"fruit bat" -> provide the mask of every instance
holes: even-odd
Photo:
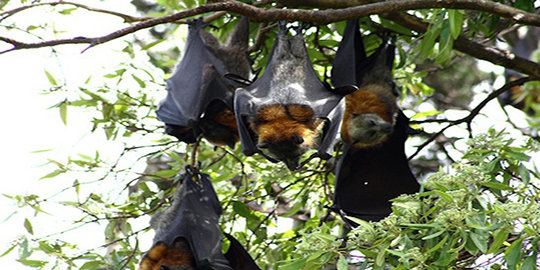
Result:
[[[181,185],[175,192],[171,206],[153,216],[150,223],[152,228],[156,231],[153,245],[143,258],[140,265],[141,270],[160,269],[167,266],[170,270],[181,266],[190,268],[225,269],[232,269],[221,251],[222,236],[218,225],[218,221],[222,210],[208,175],[194,172],[189,169],[184,175]],[[195,182],[194,177],[198,178],[199,183]]]
[[[188,143],[194,143],[199,134],[215,145],[227,145],[233,148],[238,138],[238,134],[235,117],[232,108],[233,93],[235,88],[239,86],[234,82],[226,79],[222,76],[231,73],[248,79],[251,75],[251,65],[247,55],[249,26],[247,18],[242,18],[237,24],[226,45],[221,44],[219,40],[203,29],[207,26],[200,18],[189,22],[189,31],[183,57],[172,76],[166,81],[168,92],[166,98],[161,101],[156,112],[158,119],[165,123],[165,130],[167,134],[177,137],[181,141]]]
[[[291,171],[301,167],[300,159],[308,149],[318,149],[311,158],[316,156],[325,159],[330,158],[333,152],[333,148],[344,110],[344,104],[341,93],[356,90],[346,86],[341,89],[331,89],[320,81],[311,64],[305,47],[303,34],[299,33],[289,39],[284,24],[280,24],[281,29],[274,43],[263,74],[252,83],[244,88],[237,88],[234,100],[234,107],[243,153],[249,156],[259,153],[272,162],[283,161]]]
[[[233,236],[229,234],[225,233],[225,237],[226,236],[230,243],[228,251],[225,254],[226,259],[227,259],[234,270],[261,270],[257,265],[253,259],[240,243]]]
[[[347,144],[336,168],[336,179],[332,209],[342,215],[351,216],[370,221],[377,221],[391,214],[391,203],[388,201],[402,194],[412,194],[418,192],[420,187],[415,177],[410,170],[404,147],[410,129],[408,125],[409,120],[400,110],[392,132],[384,143],[373,147],[357,148]],[[345,219],[350,224],[354,226],[349,220]]]
[[[346,107],[341,134],[345,144],[345,148],[336,168],[336,182],[332,209],[340,214],[377,222],[391,213],[391,205],[389,200],[405,193],[416,193],[420,188],[409,167],[404,148],[405,142],[411,130],[408,124],[410,120],[397,108],[396,99],[398,93],[392,78],[394,47],[383,37],[383,42],[373,54],[367,58],[356,19],[347,22],[344,34],[336,55],[332,71],[332,83],[337,86],[355,83],[359,89],[346,97]],[[355,222],[345,219],[351,226],[355,226]]]
[[[222,209],[208,175],[187,169],[179,188],[175,192],[171,206],[154,215],[151,220],[150,225],[156,232],[153,246],[143,257],[140,264],[140,270],[191,269],[259,269],[253,260],[236,239],[229,235],[227,236],[231,244],[229,250],[225,255],[221,252],[222,236],[218,222]],[[198,179],[198,184],[195,179]]]
[[[358,90],[351,94],[346,96],[346,107],[341,130],[341,136],[342,140],[357,147],[367,147],[384,142],[392,131],[398,113],[397,98],[399,94],[393,80],[392,69],[395,51],[395,47],[389,43],[388,37],[384,36],[382,43],[373,54],[367,58],[357,20],[351,20],[347,22],[343,38],[335,57],[332,72],[332,83],[336,86],[351,84],[358,86]]]

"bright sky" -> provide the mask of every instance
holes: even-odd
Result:
[[[47,109],[58,102],[58,96],[40,95],[43,90],[49,89],[50,85],[45,74],[45,69],[56,76],[59,82],[64,82],[71,87],[82,85],[89,75],[109,70],[122,60],[119,55],[112,52],[121,50],[125,44],[121,41],[115,41],[93,48],[81,54],[86,45],[67,45],[54,48],[62,54],[57,59],[49,49],[23,50],[0,55],[0,75],[4,99],[0,107],[3,129],[0,146],[4,153],[0,158],[3,182],[1,194],[51,194],[73,181],[73,179],[36,180],[53,170],[52,166],[40,166],[47,162],[47,157],[65,161],[67,156],[82,153],[92,156],[97,148],[101,150],[107,149],[111,156],[121,150],[121,145],[106,140],[102,133],[91,134],[87,116],[74,110],[68,110],[68,126],[64,125],[60,119],[58,109]],[[72,213],[68,211],[57,217],[35,218],[31,211],[23,211],[4,222],[16,208],[13,202],[2,197],[0,201],[0,224],[2,235],[0,239],[0,255],[17,236],[26,233],[23,224],[25,217],[31,219],[36,236],[40,236],[59,231],[59,227],[67,226],[66,222]],[[100,19],[87,19],[79,16],[76,22],[68,21],[66,16],[58,16],[53,27],[66,30],[79,36],[100,36],[122,27],[121,20],[111,16],[92,14]],[[81,235],[71,235],[70,237],[86,238],[83,245],[93,247],[103,243],[102,228],[95,226]],[[27,12],[11,18],[21,24],[29,24],[33,19],[50,18],[45,7],[34,12]],[[492,112],[500,112],[499,105],[492,101],[484,112],[490,117],[480,116],[489,127],[496,120],[505,120],[504,117],[493,116]],[[105,8],[131,14],[136,14],[127,1],[108,1]],[[23,265],[13,260],[17,257],[15,251],[0,260],[0,265],[7,269],[24,269]],[[14,32],[0,28],[0,36],[11,36]],[[99,7],[102,1],[83,1],[87,5]],[[54,149],[54,151],[42,153],[30,153],[42,149]],[[522,120],[517,120],[520,127],[527,124]],[[484,62],[482,65],[489,69],[494,68]],[[480,95],[474,102],[478,103],[484,95]]]

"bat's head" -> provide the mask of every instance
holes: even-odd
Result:
[[[364,114],[356,114],[352,116],[349,120],[347,128],[350,135],[355,144],[377,145],[385,141],[388,137],[393,131],[393,124],[388,122],[382,118],[378,114],[370,113]]]
[[[262,107],[257,113],[256,118],[251,123],[251,128],[258,136],[257,148],[261,149],[269,157],[278,161],[283,161],[291,171],[298,168],[302,157],[308,150],[316,148],[320,139],[324,122],[320,119],[314,118],[314,112],[309,106],[303,105],[276,105]]]
[[[152,247],[144,256],[140,264],[140,270],[190,270],[195,269],[195,260],[187,242],[184,238],[177,238],[171,247],[162,242],[159,242]]]

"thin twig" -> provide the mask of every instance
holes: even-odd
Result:
[[[469,129],[472,121],[479,113],[483,109],[487,103],[513,87],[519,85],[521,85],[529,81],[536,80],[540,80],[537,78],[529,77],[525,77],[514,81],[509,82],[502,87],[497,90],[492,92],[473,109],[467,116],[460,119],[455,120],[441,119],[433,119],[433,121],[424,121],[424,123],[429,122],[446,122],[449,124],[443,128],[438,132],[432,136],[418,147],[415,153],[408,157],[408,160],[410,160],[416,156],[422,149],[432,142],[439,136],[444,133],[447,129],[453,126],[458,125],[462,123],[467,123]],[[416,123],[418,122],[411,121],[411,123]]]

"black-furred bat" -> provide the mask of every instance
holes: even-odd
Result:
[[[203,29],[207,26],[200,18],[190,22],[189,31],[183,58],[178,65],[175,72],[167,82],[168,93],[165,99],[161,101],[156,112],[158,119],[165,123],[165,129],[166,133],[176,137],[181,141],[192,144],[200,134],[214,145],[229,145],[232,149],[239,138],[235,117],[232,111],[232,104],[234,89],[239,86],[232,81],[224,78],[224,74],[234,74],[248,79],[251,75],[251,65],[247,55],[249,26],[247,18],[241,18],[230,37],[227,45],[221,44],[218,39]]]
[[[394,47],[384,39],[382,45],[370,56],[366,57],[362,39],[358,27],[358,22],[348,20],[343,39],[337,52],[332,72],[332,83],[336,86],[345,85],[354,82],[358,87],[358,91],[346,96],[346,109],[341,134],[345,144],[345,148],[336,168],[336,177],[333,210],[341,214],[366,220],[377,221],[385,217],[391,213],[391,204],[389,200],[405,193],[409,194],[417,192],[420,187],[409,167],[404,148],[405,143],[410,131],[409,120],[399,109],[396,104],[397,91],[392,78]],[[355,222],[348,222],[354,227]]]
[[[399,109],[397,105],[398,90],[393,80],[392,69],[395,51],[395,47],[389,42],[387,37],[383,37],[383,43],[367,58],[357,20],[351,20],[347,22],[344,34],[336,55],[332,71],[332,83],[336,86],[341,86],[351,84],[358,86],[358,91],[346,96],[346,109],[341,130],[341,136],[342,140],[357,147],[369,147],[384,142],[392,131]]]
[[[269,59],[263,74],[247,87],[237,89],[234,101],[234,108],[238,125],[243,154],[250,156],[258,152],[273,162],[283,161],[291,171],[300,167],[300,161],[304,153],[309,149],[318,149],[316,156],[325,159],[329,158],[333,152],[333,146],[343,114],[344,108],[343,96],[339,94],[345,91],[354,91],[347,89],[330,89],[320,81],[311,64],[305,47],[303,35],[299,33],[291,38],[287,37],[287,31],[282,23],[281,28],[268,59]]]
[[[140,270],[213,269],[255,270],[259,269],[247,252],[232,236],[227,236],[231,243],[229,250],[225,255],[221,252],[222,236],[218,223],[222,209],[208,175],[187,169],[180,186],[175,192],[171,206],[154,215],[150,223],[152,228],[156,231],[152,247],[143,257],[140,264]],[[199,183],[194,182],[196,176]]]

